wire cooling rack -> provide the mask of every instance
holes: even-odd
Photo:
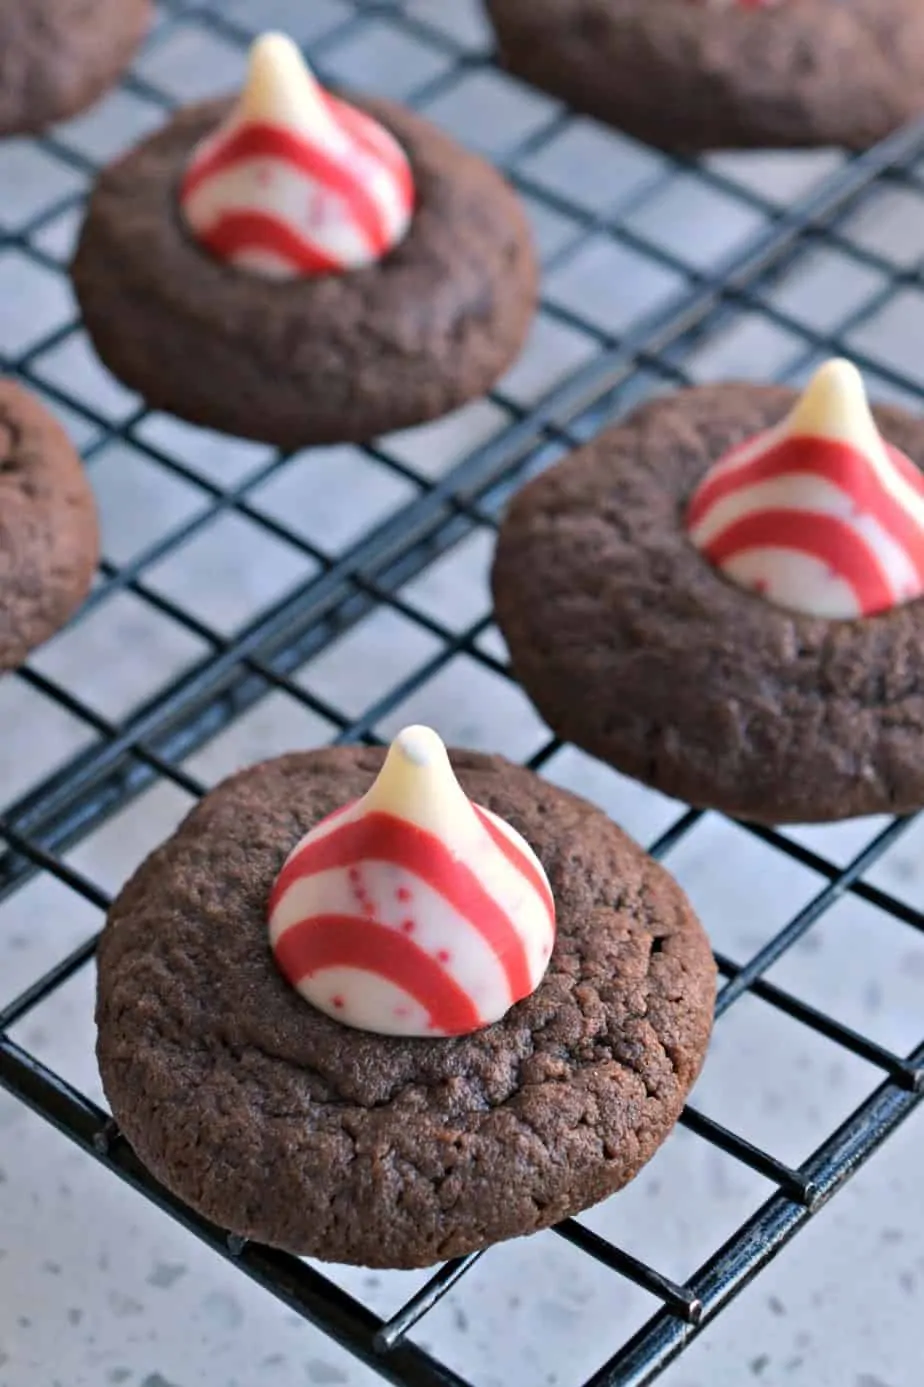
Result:
[[[195,756],[274,694],[299,707],[334,741],[377,740],[425,706],[453,707],[451,670],[466,664],[469,696],[499,707],[513,696],[502,649],[482,599],[447,618],[439,594],[456,583],[453,557],[487,541],[508,495],[532,473],[654,391],[710,377],[750,374],[797,381],[824,355],[851,354],[881,395],[924,404],[924,128],[907,129],[864,156],[726,156],[690,163],[668,159],[582,120],[499,74],[485,57],[485,33],[471,7],[429,0],[371,6],[351,0],[185,3],[169,0],[143,57],[104,107],[36,142],[12,142],[0,151],[0,180],[11,189],[0,238],[0,363],[56,408],[82,446],[104,508],[115,515],[97,585],[80,619],[7,684],[52,719],[38,724],[32,756],[42,778],[15,785],[1,825],[0,900],[8,901],[42,873],[102,912],[111,895],[75,863],[74,849],[155,783],[203,794]],[[526,356],[491,396],[447,422],[359,449],[322,450],[322,462],[213,439],[148,412],[93,363],[68,296],[65,268],[86,187],[102,162],[161,119],[169,106],[234,82],[252,31],[268,22],[287,26],[306,45],[322,77],[388,89],[485,150],[506,169],[528,203],[545,263],[543,308]],[[791,1163],[690,1106],[681,1125],[772,1185],[770,1196],[682,1283],[577,1219],[556,1228],[557,1237],[612,1271],[614,1291],[627,1280],[650,1294],[654,1313],[589,1377],[585,1387],[639,1387],[653,1380],[879,1147],[921,1100],[924,1042],[900,1054],[766,977],[847,896],[868,903],[914,932],[924,929],[922,908],[867,879],[911,821],[885,822],[849,861],[834,861],[793,835],[742,824],[779,862],[799,863],[823,885],[743,963],[721,953],[720,1020],[748,994],[878,1071],[878,1087],[800,1163]],[[389,1381],[415,1387],[465,1387],[465,1380],[419,1343],[415,1330],[480,1259],[472,1256],[440,1267],[396,1312],[383,1319],[312,1264],[229,1236],[198,1218],[149,1178],[103,1109],[22,1043],[21,1024],[93,959],[92,936],[29,981],[0,1011],[0,1085]],[[317,685],[309,673],[374,611],[414,632],[413,650],[397,668],[382,651],[372,695],[340,694],[337,676]],[[223,526],[240,568],[275,574],[269,585],[203,600],[216,528]],[[534,769],[546,769],[562,748],[546,735],[523,741],[524,703],[507,718],[511,744]],[[696,833],[703,816],[678,806],[650,849],[667,860]],[[91,690],[73,653],[82,647],[111,674]],[[146,683],[122,687],[128,666],[141,668]],[[150,518],[148,481],[156,474],[161,491]]]

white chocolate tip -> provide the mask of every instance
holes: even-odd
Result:
[[[251,45],[249,55],[252,68],[261,67],[281,69],[287,65],[298,71],[304,64],[299,48],[289,36],[277,31],[268,31],[255,38]]]
[[[871,412],[861,374],[851,362],[837,357],[823,364],[812,378],[787,420],[786,431],[789,435],[819,437],[847,444],[871,456],[881,458],[885,452],[884,444]]]
[[[238,103],[237,116],[241,121],[280,124],[315,136],[324,131],[337,131],[319,85],[295,42],[283,33],[269,32],[256,38],[250,49],[247,79]]]
[[[446,758],[446,748],[436,732],[424,725],[413,725],[400,732],[394,741],[393,747],[415,766],[424,767]]]
[[[398,816],[438,834],[455,838],[465,832],[464,824],[469,817],[475,822],[474,812],[454,773],[444,744],[436,732],[425,726],[414,725],[402,730],[393,741],[379,775],[364,798],[365,808]]]

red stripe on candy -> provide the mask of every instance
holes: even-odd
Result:
[[[697,524],[708,510],[725,498],[751,486],[792,474],[817,476],[838,486],[859,501],[880,490],[876,475],[871,465],[862,453],[846,444],[818,438],[797,437],[788,439],[733,470],[705,479],[691,503],[688,519],[691,525]]]
[[[509,839],[480,806],[473,804],[476,814],[497,848],[501,851],[509,863],[525,878],[544,901],[551,921],[555,920],[555,909],[554,900],[548,883],[532,861]]]
[[[896,447],[886,444],[886,449],[891,461],[907,483],[924,499],[924,474],[916,464]]]
[[[288,928],[275,944],[274,954],[280,970],[293,987],[322,970],[337,967],[352,968],[380,976],[412,996],[428,1013],[433,1026],[448,1035],[466,1034],[481,1028],[484,1023],[477,1009],[465,991],[428,955],[404,935],[363,918],[335,914],[310,917]]]
[[[481,884],[476,875],[447,849],[439,838],[416,825],[388,814],[375,811],[331,831],[325,838],[307,842],[292,855],[281,871],[270,896],[269,909],[272,913],[293,882],[319,872],[348,867],[364,861],[387,861],[420,877],[475,928],[495,954],[506,974],[512,1003],[533,991],[525,945],[508,917]]]
[[[335,117],[351,138],[371,157],[385,164],[390,174],[397,182],[402,203],[409,208],[413,205],[414,197],[413,182],[408,160],[396,146],[393,137],[386,137],[373,120],[362,112],[334,97],[329,97],[328,101]]]
[[[182,184],[181,197],[186,200],[208,179],[247,159],[266,158],[285,162],[321,183],[331,192],[342,198],[373,251],[379,255],[388,247],[388,230],[377,202],[366,190],[361,180],[345,163],[279,127],[258,123],[243,126],[211,153],[192,164]]]
[[[718,567],[747,550],[769,547],[790,549],[817,559],[826,565],[852,588],[862,614],[869,614],[894,605],[894,596],[890,585],[871,550],[849,525],[839,519],[816,512],[803,512],[777,509],[752,514],[730,525],[705,547],[704,553]]]
[[[687,523],[694,527],[722,500],[752,486],[790,475],[811,475],[828,481],[848,496],[856,510],[871,515],[904,550],[920,579],[924,582],[924,532],[919,524],[889,492],[870,463],[862,453],[843,443],[815,438],[799,437],[787,441],[731,473],[707,480],[693,499]],[[919,473],[914,486],[924,494],[924,484]],[[903,458],[903,476],[911,464]],[[811,518],[821,512],[804,512]]]
[[[273,217],[257,212],[225,213],[209,228],[197,233],[200,243],[216,257],[226,260],[239,253],[256,249],[272,252],[303,273],[319,275],[340,272],[341,265]]]

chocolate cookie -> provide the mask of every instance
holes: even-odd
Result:
[[[518,678],[554,732],[635,778],[693,805],[716,808],[760,823],[807,822],[916,809],[924,802],[924,600],[859,620],[831,620],[791,613],[728,581],[690,542],[682,521],[687,502],[707,468],[732,446],[780,421],[797,398],[787,389],[745,383],[695,388],[648,404],[528,485],[515,498],[501,530],[492,577],[496,613]],[[884,437],[924,468],[924,422],[891,407],[874,410]]]
[[[547,870],[557,902],[558,936],[550,967],[537,991],[488,1028],[456,1039],[410,1039],[375,1035],[345,1027],[303,1001],[275,969],[267,937],[267,900],[279,867],[298,838],[330,811],[366,792],[383,761],[381,750],[341,748],[285,756],[238,774],[213,791],[139,870],[112,907],[99,951],[98,1058],[107,1095],[124,1133],[156,1176],[199,1211],[236,1232],[319,1258],[376,1266],[417,1267],[543,1228],[607,1196],[636,1174],[671,1129],[699,1070],[711,1028],[715,971],[705,936],[679,886],[597,809],[499,758],[458,751],[452,759],[466,792],[524,833]]]
[[[213,257],[191,239],[176,210],[179,181],[195,145],[228,113],[230,102],[215,102],[183,110],[165,127],[103,173],[93,194],[72,271],[75,288],[93,344],[106,365],[149,403],[201,425],[293,449],[310,444],[362,440],[443,414],[489,388],[521,349],[534,310],[537,274],[526,218],[516,197],[498,173],[417,116],[393,103],[349,99],[391,130],[411,160],[418,205],[407,237],[381,261],[364,269],[279,282],[244,272]]]
[[[0,0],[0,134],[34,132],[74,115],[93,103],[115,82],[132,57],[148,27],[151,16],[151,0]]]
[[[641,140],[668,150],[691,151],[715,148],[832,145],[864,149],[924,110],[924,9],[918,0],[786,0],[766,8],[736,0],[714,6],[695,0],[486,0],[504,60],[515,74]]]
[[[99,545],[96,514],[91,490],[81,461],[61,426],[31,394],[9,380],[0,380],[0,631],[0,672],[18,668],[32,649],[47,639],[69,619],[87,595],[97,562]]]

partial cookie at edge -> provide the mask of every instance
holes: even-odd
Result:
[[[711,9],[684,0],[487,0],[503,59],[514,74],[642,141],[670,150],[841,145],[864,149],[924,110],[924,11],[917,0],[808,0],[764,9]]]
[[[121,75],[151,24],[152,5],[146,0],[47,0],[0,0],[0,135],[38,132],[51,124],[72,117],[94,103]]]
[[[728,383],[684,391],[648,403],[527,485],[513,500],[500,532],[492,578],[496,614],[519,681],[556,734],[670,797],[763,822],[823,821],[873,813],[910,811],[924,804],[924,689],[921,682],[924,599],[857,622],[794,615],[727,581],[691,544],[682,522],[686,503],[710,465],[735,444],[780,421],[795,401],[795,392],[776,387]],[[924,468],[924,422],[892,407],[873,410],[884,437]]]
[[[92,492],[80,458],[60,424],[34,396],[13,381],[0,379],[0,672],[20,667],[30,651],[53,635],[75,612],[89,592],[99,555],[98,523]]]

